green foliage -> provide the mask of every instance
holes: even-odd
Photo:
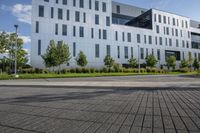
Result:
[[[122,68],[121,64],[116,63],[115,62],[113,66],[114,72],[123,72],[123,66]]]
[[[110,56],[108,54],[104,59],[104,64],[108,69],[109,67],[109,71],[111,68],[111,66],[112,68],[115,63],[114,59]]]
[[[132,58],[128,60],[129,66],[129,67],[134,68],[138,65],[137,59],[133,58]]]
[[[196,57],[193,63],[193,66],[195,70],[198,70],[200,67],[200,61],[199,63],[197,58]]]
[[[174,56],[169,56],[171,57],[167,57],[166,60],[166,64],[169,70],[171,68],[175,69],[176,63],[176,57]]]
[[[147,66],[153,68],[151,67],[155,67],[155,65],[156,65],[158,61],[156,60],[155,56],[151,54],[152,55],[147,56],[145,60],[146,60],[146,64]]]
[[[1,32],[0,35],[0,52],[1,54],[6,52],[8,46],[9,40],[9,35],[5,32]]]
[[[57,66],[61,67],[60,66],[60,65],[68,63],[71,58],[70,56],[71,56],[69,49],[69,46],[62,41],[59,45],[58,43],[56,49],[57,53],[57,57],[56,55],[57,59]]]
[[[188,68],[189,66],[189,62],[188,61],[184,59],[184,60],[181,61],[180,66],[182,68]]]
[[[45,66],[48,68],[54,67],[52,68],[59,66],[59,72],[60,70],[60,65],[68,63],[69,60],[71,59],[70,54],[69,48],[68,45],[63,43],[63,42],[59,44],[56,44],[54,40],[51,40],[49,45],[47,49],[45,54],[41,56],[43,58]]]
[[[76,62],[78,66],[83,67],[85,67],[87,64],[88,63],[86,55],[81,51],[80,50],[80,54],[79,52],[77,59],[76,57]]]
[[[41,56],[43,58],[45,66],[48,68],[55,67],[58,65],[57,60],[57,49],[56,44],[54,40],[51,40],[49,45],[47,49],[46,48],[46,53],[45,54]]]

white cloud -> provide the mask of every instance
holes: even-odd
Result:
[[[17,4],[16,4],[13,6],[12,7],[5,5],[1,4],[3,5],[0,5],[0,10],[7,11],[11,12],[13,16],[17,17],[17,20],[24,23],[31,24],[31,13],[32,7],[31,5]]]
[[[14,5],[11,9],[12,14],[17,17],[17,19],[18,21],[26,23],[31,24],[31,14],[32,6],[30,5],[29,5],[18,4]]]
[[[26,44],[31,42],[31,40],[30,36],[19,36],[19,38],[23,39],[25,45]]]

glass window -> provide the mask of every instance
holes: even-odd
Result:
[[[34,32],[39,33],[39,23],[40,22],[36,21],[36,31]]]
[[[81,0],[79,1],[80,5],[79,7],[82,8],[84,8],[84,0]]]
[[[152,44],[152,36],[149,36],[149,44]]]
[[[99,15],[95,15],[95,24],[99,25]]]
[[[80,12],[76,11],[75,14],[75,20],[76,22],[80,22]]]
[[[160,46],[161,45],[163,44],[162,39],[162,37],[159,37]]]
[[[55,34],[58,35],[58,24],[55,24]]]
[[[122,32],[122,40],[124,43],[125,39],[125,34],[126,33]]]
[[[98,11],[99,11],[99,1],[95,1],[95,10]]]
[[[76,34],[76,26],[73,26],[73,35],[75,38]]]
[[[73,5],[75,8],[76,4],[76,0],[73,0]]]
[[[128,59],[128,46],[127,48],[125,45],[124,50],[125,59]]]
[[[101,29],[99,29],[99,39],[101,39]]]
[[[91,28],[91,38],[94,38],[94,28]]]
[[[99,44],[96,44],[95,47],[95,57],[98,58],[100,57],[100,51]]]
[[[39,17],[44,17],[44,6],[40,5],[39,6]]]
[[[120,57],[120,46],[117,46],[117,53],[119,59]]]
[[[118,4],[116,7],[116,11],[119,15],[120,13],[120,6]]]
[[[68,15],[66,17],[69,22],[70,18],[70,11],[68,9],[66,14]]]
[[[157,52],[157,59],[160,60],[160,49],[158,49]]]
[[[115,31],[115,40],[118,41],[118,31]]]
[[[59,8],[58,9],[58,19],[63,19],[63,10]]]
[[[159,23],[163,22],[162,21],[161,15],[159,15]]]
[[[67,0],[63,0],[63,5],[67,5]]]
[[[108,46],[107,44],[106,49],[107,56],[111,56],[111,48],[109,44]]]
[[[140,58],[143,59],[144,59],[144,48],[140,48]]]
[[[106,40],[107,38],[107,30],[103,30],[103,39]]]
[[[156,25],[156,32],[159,33],[160,33],[159,26],[160,25]]]
[[[106,19],[106,26],[110,26],[110,17],[107,16]]]
[[[89,0],[89,9],[92,9],[92,0]]]
[[[38,40],[38,55],[41,55],[41,40]]]
[[[76,43],[74,41],[73,46],[73,57],[76,57]]]
[[[105,12],[107,11],[107,7],[105,2],[103,2],[102,5],[102,11]]]
[[[127,36],[128,42],[131,42],[131,33],[127,33]]]
[[[67,36],[67,25],[63,24],[62,27],[62,34],[63,36]]]
[[[54,18],[54,9],[55,8],[51,7],[51,18]]]
[[[131,58],[133,58],[133,47],[131,47]]]
[[[83,13],[83,22],[86,23],[86,13]]]
[[[80,37],[84,37],[84,27],[79,27],[79,35]]]
[[[140,34],[137,34],[137,43],[140,43],[141,41]]]

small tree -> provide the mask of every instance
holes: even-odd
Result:
[[[169,70],[172,66],[173,69],[175,69],[176,63],[176,57],[174,56],[169,56],[171,57],[167,57],[166,60],[166,64]]]
[[[156,65],[158,61],[156,60],[155,56],[151,54],[152,55],[147,56],[145,60],[146,60],[146,64],[147,66],[153,68],[151,67],[155,67],[155,65]]]
[[[76,59],[77,65],[83,67],[85,67],[87,64],[88,63],[86,55],[81,51],[79,52],[81,53],[79,53],[77,58]]]
[[[60,68],[62,64],[64,64],[68,63],[71,58],[70,56],[71,56],[69,49],[69,46],[62,41],[61,43],[57,44],[56,50],[57,52],[57,66],[59,66],[59,71],[60,73]]]
[[[49,68],[53,67],[53,71],[55,66],[56,67],[58,63],[57,62],[57,51],[56,44],[54,40],[51,40],[49,45],[47,49],[46,48],[46,53],[45,54],[41,56],[44,61],[44,63],[47,68]]]
[[[184,59],[184,60],[181,61],[180,66],[182,68],[188,68],[189,66],[189,62],[188,61]]]
[[[188,54],[188,60],[190,68],[191,69],[192,69],[192,65],[193,61],[192,54],[190,51]]]
[[[134,68],[136,67],[138,63],[137,64],[137,59],[133,58],[132,58],[128,60],[129,64],[129,67]]]
[[[195,70],[198,70],[200,67],[200,61],[199,63],[196,57],[193,63],[193,66]]]
[[[111,66],[112,68],[115,62],[111,56],[109,55],[108,55],[104,58],[104,62],[105,66],[109,68],[110,71],[111,68]]]

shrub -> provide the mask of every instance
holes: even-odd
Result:
[[[90,73],[95,73],[96,69],[94,68],[90,68]]]
[[[72,68],[71,70],[70,68],[70,73],[76,73],[76,69]]]
[[[64,74],[68,73],[68,70],[66,69],[64,69],[60,71],[62,72],[60,73]]]
[[[109,71],[109,69],[104,67],[102,70],[101,68],[101,72],[106,73],[110,72]]]
[[[180,67],[179,72],[183,73],[187,73],[191,71],[190,70],[189,68],[181,68]]]
[[[122,72],[123,70],[122,66],[120,64],[116,63],[115,63],[113,67],[115,73],[116,72]]]

